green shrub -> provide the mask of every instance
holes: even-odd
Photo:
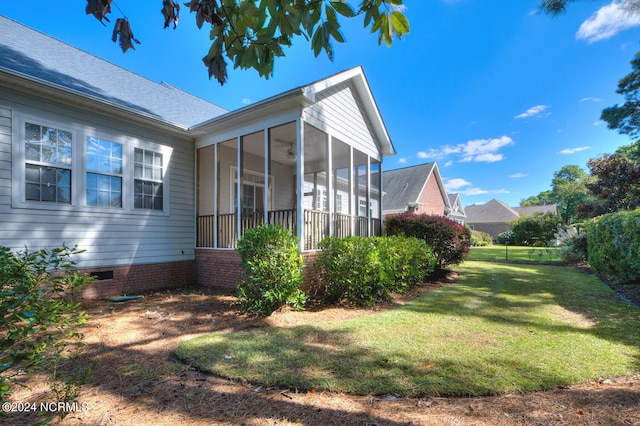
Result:
[[[492,244],[492,239],[491,235],[485,232],[475,230],[471,230],[471,235],[470,240],[473,247],[487,246]]]
[[[468,254],[471,243],[471,235],[469,230],[462,225],[445,217],[433,215],[405,213],[389,217],[385,222],[386,235],[404,235],[424,240],[433,251],[437,259],[437,267],[442,269],[449,265],[460,264]]]
[[[566,229],[560,230],[556,235],[556,240],[558,247],[558,253],[562,259],[568,262],[575,263],[587,260],[588,253],[587,236],[582,227],[573,226]]]
[[[245,276],[238,289],[242,312],[252,312],[270,314],[284,305],[300,310],[304,308],[307,298],[300,288],[303,280],[302,274],[303,258],[298,251],[298,239],[291,232],[278,224],[248,229],[238,243],[238,249],[241,259],[241,265],[245,271]]]
[[[24,251],[12,252],[8,247],[0,247],[0,395],[3,403],[11,394],[10,384],[21,371],[42,371],[49,374],[49,382],[61,402],[76,395],[81,384],[76,375],[68,374],[69,361],[81,342],[82,336],[76,329],[87,320],[84,312],[79,311],[79,305],[72,300],[72,291],[91,281],[88,276],[74,272],[75,263],[71,257],[82,252],[74,248],[64,247],[50,250]]]
[[[640,210],[617,212],[600,216],[586,223],[586,229],[588,248],[588,262],[594,270],[617,282],[630,282],[640,279]]]
[[[432,272],[436,260],[430,248],[422,240],[400,236],[388,237],[366,237],[325,238],[320,243],[321,252],[315,264],[326,299],[330,302],[335,303],[343,300],[354,305],[371,306],[380,300],[388,299],[392,292],[402,293],[412,286],[423,281]]]
[[[557,214],[536,212],[531,216],[521,216],[510,223],[513,240],[513,244],[527,246],[544,247],[548,245],[549,241],[552,241],[562,222],[561,218]]]

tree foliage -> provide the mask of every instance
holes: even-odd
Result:
[[[552,15],[558,15],[565,12],[567,8],[570,3],[573,3],[577,0],[540,0],[539,4],[541,10]],[[621,7],[626,11],[630,13],[640,13],[640,0],[621,0]]]
[[[556,200],[558,211],[564,223],[571,223],[577,217],[577,206],[586,202],[589,198],[589,194],[586,185],[590,179],[585,170],[576,165],[567,165],[554,173],[552,181],[552,197]]]
[[[616,154],[610,155],[606,154],[601,157],[590,159],[587,164],[593,179],[585,185],[593,198],[578,207],[578,213],[581,218],[595,217],[603,214],[626,210],[632,210],[640,206],[640,163],[636,163],[623,156]]]
[[[551,191],[541,191],[538,195],[530,196],[525,199],[521,199],[520,204],[521,207],[533,206],[546,205],[554,204],[556,202]]]
[[[227,60],[233,63],[233,67],[244,69],[253,68],[263,77],[272,76],[275,57],[285,56],[283,48],[291,46],[294,38],[300,36],[311,42],[311,47],[316,57],[323,51],[333,60],[333,42],[343,43],[345,38],[341,30],[341,19],[363,17],[365,27],[378,34],[378,42],[390,46],[395,39],[409,33],[409,22],[403,11],[403,0],[364,0],[356,7],[348,0],[192,0],[184,4],[194,14],[198,28],[206,24],[210,27],[209,36],[212,42],[210,48],[203,61],[208,70],[209,78],[214,77],[221,85],[227,81]],[[137,42],[127,19],[117,19],[113,39],[120,37],[120,44],[123,52],[134,47],[131,41]],[[180,4],[171,0],[162,0],[163,27],[177,27],[180,13]],[[112,0],[87,0],[86,13],[94,16],[103,24],[111,10]]]

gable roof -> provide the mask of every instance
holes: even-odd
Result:
[[[493,199],[482,205],[470,205],[465,208],[468,223],[505,223],[510,221],[519,217],[519,214],[512,208],[503,202]]]
[[[424,164],[391,170],[383,171],[384,210],[388,212],[393,212],[406,211],[408,204],[417,203],[422,192],[427,183],[428,179],[432,176],[436,179],[446,207],[450,207],[450,203],[436,163],[432,162]]]
[[[459,217],[466,217],[465,210],[459,193],[448,193],[449,202],[451,207],[449,214]],[[457,210],[455,210],[455,205],[459,206]]]
[[[16,88],[29,89],[36,87],[40,91],[63,100],[77,102],[82,99],[90,106],[97,108],[101,105],[111,111],[115,109],[120,111],[124,117],[134,115],[159,123],[180,128],[185,130],[194,125],[220,115],[226,112],[223,108],[164,83],[157,83],[21,24],[0,15],[0,83],[5,82]]]
[[[333,75],[279,94],[216,117],[213,117],[207,121],[199,124],[192,129],[193,134],[199,136],[208,135],[214,128],[218,133],[227,128],[232,128],[243,125],[250,116],[253,120],[261,115],[273,115],[280,111],[286,111],[293,106],[302,107],[310,106],[316,102],[318,95],[330,88],[343,84],[347,84],[354,90],[357,95],[368,123],[379,145],[380,151],[383,156],[394,155],[396,152],[369,86],[362,67],[356,66]]]

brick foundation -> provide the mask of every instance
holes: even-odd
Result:
[[[240,265],[240,255],[234,250],[213,250],[197,249],[195,265],[196,271],[196,284],[207,287],[236,288],[242,279],[243,268]],[[312,267],[318,254],[317,252],[302,253],[305,259],[303,273],[304,279],[303,290],[313,293],[316,282]]]
[[[94,281],[86,287],[79,290],[79,297],[89,299],[104,298],[125,295],[133,295],[151,291],[195,285],[195,261],[190,261],[180,262],[122,266],[107,268],[82,269],[78,272],[90,274],[97,273],[97,275],[110,276],[113,271],[113,278]]]
[[[201,286],[208,287],[236,288],[240,281],[243,271],[240,265],[240,255],[234,250],[218,250],[196,249],[195,256],[195,260],[196,284]]]

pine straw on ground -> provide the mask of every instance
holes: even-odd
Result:
[[[87,345],[83,358],[85,364],[94,366],[94,375],[83,388],[78,401],[89,407],[87,411],[70,414],[64,420],[54,419],[54,423],[69,425],[270,425],[304,424],[311,425],[640,425],[640,376],[602,379],[542,392],[473,398],[447,398],[443,397],[401,398],[394,396],[357,396],[316,391],[299,393],[294,389],[264,388],[258,384],[233,382],[202,373],[177,362],[172,353],[180,342],[198,335],[215,331],[234,332],[264,325],[288,326],[308,322],[339,319],[370,314],[402,304],[411,298],[455,281],[455,274],[450,274],[439,281],[422,285],[409,294],[372,310],[337,307],[326,309],[317,306],[306,312],[279,312],[267,318],[256,318],[238,314],[233,295],[200,288],[149,294],[138,300],[120,303],[105,301],[87,301],[82,304],[91,317],[84,331]],[[53,400],[39,377],[24,376],[24,381],[31,389],[15,389],[13,401],[48,402]],[[36,419],[34,415],[12,416],[7,424],[32,424]]]

